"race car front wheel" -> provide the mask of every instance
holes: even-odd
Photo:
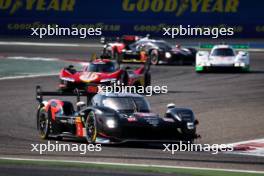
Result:
[[[95,114],[92,110],[87,116],[86,123],[85,122],[86,132],[86,138],[88,143],[94,143],[96,142],[97,132],[97,127]]]
[[[44,107],[40,107],[38,111],[37,122],[39,132],[41,139],[47,139],[49,135],[50,131],[49,126],[50,120],[48,114],[45,110]]]
[[[182,133],[183,137],[184,135],[183,140],[185,141],[189,141],[189,143],[194,143],[194,139],[196,138],[196,128],[191,130],[184,128],[181,129]]]

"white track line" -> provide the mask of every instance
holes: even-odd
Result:
[[[163,165],[137,164],[120,163],[102,162],[83,161],[79,161],[73,160],[72,161],[66,160],[58,160],[42,159],[38,159],[20,158],[14,158],[4,157],[0,157],[0,159],[4,160],[23,161],[27,161],[46,162],[53,162],[68,163],[72,163],[87,164],[91,164],[106,165],[123,166],[127,166],[146,167],[154,167],[163,168],[182,169],[189,169],[198,170],[217,171],[234,172],[247,173],[251,173],[264,174],[264,171],[243,170],[229,169],[219,169],[211,168],[193,167],[177,166]]]
[[[5,57],[5,59],[16,60],[20,60],[37,61],[59,61],[68,62],[65,58],[65,60],[63,60],[59,58],[53,58],[37,57],[31,57],[15,56],[11,56],[9,57]],[[0,76],[0,81],[3,80],[10,80],[17,79],[32,78],[41,77],[52,76],[59,75],[59,73],[53,73],[55,72],[48,74],[35,74],[19,76],[9,76],[3,77],[1,78]],[[87,63],[85,62],[77,62],[82,65],[87,65]],[[69,59],[69,62],[73,62],[74,61],[70,61]]]
[[[50,46],[59,47],[100,47],[103,45],[101,44],[86,44],[70,43],[52,43],[36,42],[21,42],[5,41],[0,41],[0,45],[9,46],[43,46],[52,47]]]
[[[10,80],[19,79],[32,78],[43,77],[50,76],[54,76],[60,74],[58,73],[54,73],[50,74],[45,74],[33,75],[19,76],[11,76],[0,78],[0,81],[5,80]]]

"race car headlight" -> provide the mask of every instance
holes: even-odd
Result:
[[[234,64],[236,68],[237,67],[245,67],[247,65],[243,62],[238,63],[240,62]]]
[[[172,56],[170,52],[166,52],[165,55],[166,58],[171,58],[171,56]]]
[[[72,82],[76,82],[75,81],[74,79],[65,77],[61,77],[60,79],[64,81]]]
[[[117,79],[116,78],[113,78],[109,79],[103,79],[100,81],[101,83],[108,82],[116,82]]]
[[[207,65],[203,62],[199,63],[197,65],[201,66],[205,66]]]
[[[208,66],[212,65],[209,63],[204,64],[207,66]]]
[[[195,128],[194,122],[187,122],[187,128],[190,129],[190,130]]]
[[[241,63],[240,65],[241,67],[245,67],[245,63]]]
[[[106,120],[106,124],[108,128],[115,128],[116,127],[116,123],[115,120],[111,119],[107,119],[109,120]]]

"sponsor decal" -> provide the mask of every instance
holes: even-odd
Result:
[[[74,11],[75,5],[75,0],[0,0],[0,10],[8,11],[9,14],[12,15],[16,13],[21,10],[26,11],[48,12],[53,11],[66,12],[70,12]]]
[[[122,5],[123,11],[128,12],[135,12],[139,13],[150,12],[148,11],[155,13],[174,13],[176,17],[177,16],[181,16],[185,14],[186,13],[236,13],[238,10],[240,2],[239,0],[216,0],[212,1],[206,0],[136,0],[138,1],[132,0],[123,0],[123,4]]]
[[[85,82],[90,82],[96,80],[98,77],[97,73],[91,72],[85,72],[80,76],[80,80],[84,81]]]
[[[148,123],[154,127],[157,127],[159,123],[159,119],[157,118],[145,118],[145,119]]]

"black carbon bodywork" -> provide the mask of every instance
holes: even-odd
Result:
[[[133,141],[139,141],[160,142],[185,140],[186,141],[192,141],[198,137],[196,133],[196,126],[198,122],[195,118],[194,114],[191,110],[186,108],[168,107],[168,108],[163,118],[150,111],[148,103],[143,96],[136,94],[106,94],[102,93],[96,94],[91,94],[84,92],[67,93],[57,92],[42,92],[39,86],[37,89],[37,99],[40,103],[40,107],[43,106],[43,96],[77,96],[77,102],[80,102],[80,96],[87,96],[87,102],[86,106],[77,106],[77,111],[74,111],[72,103],[54,99],[48,101],[56,103],[56,101],[61,102],[62,109],[57,112],[53,118],[50,132],[54,135],[61,135],[66,133],[73,136],[77,134],[78,132],[76,125],[76,121],[81,121],[83,128],[87,128],[87,121],[91,112],[93,112],[93,116],[96,122],[96,134],[98,139],[102,139],[108,143],[119,143]],[[141,106],[129,107],[127,109],[117,110],[115,106],[118,104],[119,98],[120,99],[124,100],[124,104],[128,100],[134,103],[141,104]],[[103,103],[110,100],[114,104],[110,107]],[[111,125],[109,125],[108,121],[111,121]],[[121,103],[120,105],[124,107]]]

